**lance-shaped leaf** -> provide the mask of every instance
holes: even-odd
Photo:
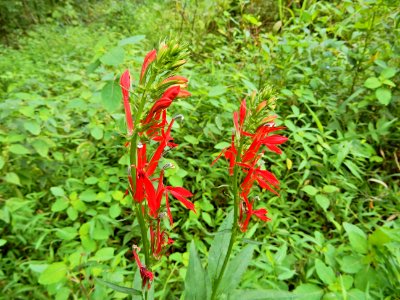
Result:
[[[203,268],[196,249],[194,241],[191,242],[188,270],[186,274],[185,283],[185,299],[188,300],[207,299],[206,276],[205,270]]]

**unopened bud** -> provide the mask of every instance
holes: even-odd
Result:
[[[264,107],[265,109],[266,104],[267,106],[267,101],[263,100],[265,101],[263,101],[257,106],[257,110],[255,111],[260,112]]]

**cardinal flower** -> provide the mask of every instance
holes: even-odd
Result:
[[[259,219],[265,222],[270,221],[270,220],[267,216],[268,211],[267,210],[263,208],[261,209],[253,210],[253,207],[254,201],[252,202],[249,201],[246,194],[242,192],[241,197],[242,201],[241,202],[239,214],[239,223],[241,231],[245,232],[247,229],[250,220],[252,216],[254,216]]]
[[[133,131],[133,124],[131,110],[129,100],[129,92],[131,84],[130,78],[130,74],[128,70],[127,70],[121,75],[120,80],[120,85],[122,90],[124,106],[127,125],[128,130],[128,134],[131,135]]]
[[[147,284],[147,289],[150,289],[151,283],[152,282],[154,278],[154,275],[151,271],[147,270],[146,266],[144,266],[141,262],[137,253],[136,250],[140,251],[140,247],[139,249],[135,244],[132,248],[133,248],[133,252],[134,258],[139,269],[142,280],[142,288],[144,288]]]
[[[157,53],[155,49],[154,49],[147,53],[147,54],[145,57],[142,67],[141,72],[140,78],[140,82],[142,82],[144,76],[147,70],[149,65],[156,59]]]

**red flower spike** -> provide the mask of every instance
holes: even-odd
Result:
[[[240,127],[243,128],[244,120],[245,122],[246,112],[246,102],[247,101],[243,100],[240,107]]]
[[[141,72],[140,78],[140,82],[142,82],[144,74],[145,74],[149,65],[156,59],[157,53],[155,49],[154,49],[147,53],[147,54],[145,57],[142,67]]]
[[[120,80],[120,84],[123,96],[124,107],[125,111],[126,121],[128,130],[128,134],[131,135],[133,131],[133,123],[130,105],[129,100],[129,92],[131,84],[129,71],[127,70],[121,75]]]
[[[250,220],[253,215],[257,217],[259,219],[265,222],[270,221],[270,220],[267,216],[268,211],[265,208],[261,209],[253,210],[253,207],[254,201],[252,202],[249,201],[246,194],[241,194],[242,200],[243,198],[240,208],[239,220],[240,226],[241,231],[243,232],[247,231],[247,228]],[[243,211],[245,212],[246,216],[246,217],[243,221]]]
[[[193,212],[197,212],[195,210],[194,204],[186,198],[190,197],[194,195],[189,191],[181,187],[176,187],[166,186],[165,189],[166,202],[167,212],[170,222],[171,226],[173,225],[173,221],[171,212],[170,211],[170,207],[168,197],[168,193],[169,193],[182,203],[185,207],[193,211]]]
[[[141,250],[134,246],[132,251],[134,256],[134,258],[139,269],[142,280],[142,288],[144,288],[147,284],[147,289],[150,289],[151,283],[152,282],[154,278],[154,274],[145,267],[141,262],[137,253],[136,254],[136,249]]]

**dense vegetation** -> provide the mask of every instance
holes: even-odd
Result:
[[[271,223],[252,223],[235,251],[249,243],[257,246],[248,270],[241,280],[240,291],[232,291],[232,299],[274,299],[283,291],[290,291],[294,299],[398,299],[400,295],[400,177],[400,91],[400,11],[395,1],[230,1],[89,1],[83,7],[72,1],[57,3],[42,0],[29,18],[17,13],[26,1],[0,1],[2,33],[7,33],[0,48],[0,267],[0,299],[101,299],[127,297],[95,281],[96,277],[128,287],[140,280],[128,249],[141,237],[137,221],[131,224],[132,208],[123,196],[127,185],[125,177],[127,160],[123,135],[125,127],[118,77],[128,67],[137,81],[144,54],[164,38],[172,37],[188,44],[191,54],[183,75],[189,78],[192,97],[175,103],[171,114],[184,114],[185,120],[173,128],[178,149],[166,156],[177,167],[165,173],[171,185],[184,185],[193,192],[197,215],[176,205],[174,215],[182,214],[172,231],[175,242],[170,251],[155,267],[157,277],[153,285],[156,299],[176,299],[182,295],[192,239],[205,263],[213,236],[232,205],[225,181],[229,176],[225,163],[209,166],[221,150],[229,144],[232,127],[232,114],[246,95],[269,84],[274,87],[278,95],[276,112],[289,140],[283,147],[283,156],[268,153],[263,159],[281,181],[280,198],[265,192],[261,200],[268,207]],[[19,15],[20,19],[2,16],[5,11]],[[242,291],[253,289],[251,296]]]

